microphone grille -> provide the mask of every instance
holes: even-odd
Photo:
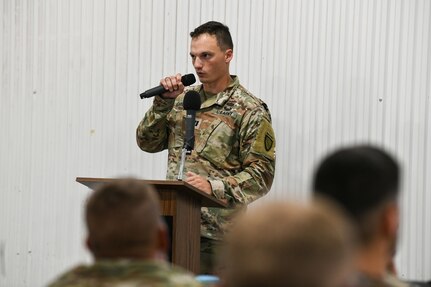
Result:
[[[185,110],[199,110],[201,105],[201,103],[200,94],[196,91],[192,91],[189,91],[185,94],[183,102],[183,106]]]
[[[187,74],[182,76],[181,81],[182,82],[184,86],[189,86],[195,83],[196,82],[196,78],[195,78],[194,74]]]

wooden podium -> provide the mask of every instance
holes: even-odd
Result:
[[[200,214],[201,207],[216,207],[223,208],[227,207],[225,203],[203,192],[187,183],[180,181],[156,180],[141,180],[154,186],[159,195],[160,199],[162,215],[172,217],[172,262],[199,275],[200,263]],[[119,179],[111,178],[93,178],[77,177],[76,181],[92,189],[94,189],[105,183],[114,182]]]

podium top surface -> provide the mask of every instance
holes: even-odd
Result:
[[[191,185],[187,183],[182,181],[170,180],[140,180],[146,183],[154,186],[156,190],[161,188],[166,189],[171,189],[176,190],[182,192],[189,192],[194,196],[198,196],[201,201],[202,207],[211,207],[226,208],[227,204],[207,194]],[[81,177],[77,177],[76,181],[88,187],[93,190],[104,184],[114,182],[120,179],[115,178],[95,178]]]

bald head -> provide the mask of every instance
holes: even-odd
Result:
[[[226,255],[226,278],[227,286],[243,287],[266,286],[286,286],[287,282],[290,287],[335,286],[343,279],[349,266],[352,238],[349,225],[344,221],[344,216],[333,207],[329,207],[323,203],[314,203],[310,206],[288,203],[273,203],[250,211],[238,221],[227,238],[228,243]]]
[[[111,258],[120,257],[124,258],[135,257],[149,257],[157,250],[159,231],[165,228],[160,217],[159,203],[158,197],[152,187],[138,180],[130,179],[125,179],[117,182],[108,184],[95,191],[90,197],[86,206],[86,220],[88,231],[88,240],[90,249],[96,258]]]

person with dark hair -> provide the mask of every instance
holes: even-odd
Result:
[[[200,285],[190,273],[178,267],[171,266],[166,260],[168,244],[167,232],[166,227],[160,214],[158,197],[152,187],[138,180],[130,179],[125,179],[117,182],[108,184],[100,188],[93,193],[87,202],[85,216],[88,232],[87,245],[95,259],[95,263],[89,266],[81,265],[66,273],[48,286],[53,287],[79,287],[102,286],[118,287],[123,286],[175,286],[192,287]]]
[[[356,240],[350,224],[341,210],[336,206],[325,201],[315,201],[307,205],[290,202],[280,202],[268,203],[249,211],[235,222],[231,232],[227,234],[227,242],[224,256],[225,268],[221,275],[224,287],[259,287],[263,286],[278,287],[345,287],[353,271],[353,257]]]
[[[168,91],[155,97],[153,104],[139,125],[136,133],[138,146],[143,150],[149,152],[158,152],[168,148],[168,158],[167,179],[176,180],[180,165],[180,158],[184,135],[183,119],[185,114],[183,107],[183,100],[186,91],[193,90],[199,93],[202,104],[196,114],[195,135],[195,148],[185,161],[186,182],[214,197],[227,203],[230,209],[203,208],[201,214],[201,273],[208,273],[212,272],[214,246],[221,240],[234,213],[244,210],[246,205],[267,193],[272,185],[275,169],[275,137],[271,122],[270,113],[265,103],[253,95],[240,84],[238,77],[230,74],[229,66],[233,56],[233,43],[228,27],[219,22],[211,21],[197,27],[191,34],[191,43],[190,54],[194,68],[202,84],[186,89],[181,81],[181,75],[171,76],[161,79],[160,84]]]
[[[380,148],[372,146],[354,146],[340,149],[326,157],[317,168],[314,176],[313,187],[314,195],[325,196],[338,204],[344,209],[354,223],[359,240],[359,246],[356,261],[358,273],[356,286],[409,286],[388,273],[388,264],[391,260],[395,249],[399,222],[399,209],[398,202],[400,179],[400,170],[397,162],[392,156]]]
[[[234,47],[230,32],[228,27],[219,22],[214,21],[210,21],[198,27],[190,33],[191,39],[195,39],[204,34],[209,34],[207,35],[215,36],[217,43],[221,50],[225,51],[229,49],[233,50]]]

